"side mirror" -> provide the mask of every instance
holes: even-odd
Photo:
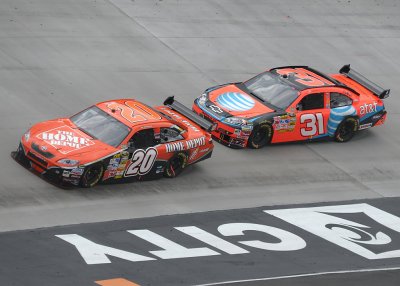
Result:
[[[303,110],[303,107],[301,103],[298,103],[296,106],[296,110],[301,111]]]

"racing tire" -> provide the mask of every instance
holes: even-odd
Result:
[[[348,117],[341,122],[337,128],[337,129],[334,136],[334,141],[342,143],[347,142],[351,140],[355,134],[359,127],[359,124],[357,118],[352,117]]]
[[[186,154],[182,152],[179,152],[169,159],[166,165],[164,172],[164,177],[169,178],[173,178],[179,175],[187,165],[188,158]]]
[[[261,148],[265,146],[271,142],[273,130],[271,125],[269,124],[262,124],[255,127],[254,128],[248,140],[248,147],[255,149],[257,149]]]
[[[81,182],[80,180],[80,185],[85,188],[90,188],[96,185],[101,179],[104,173],[104,168],[103,164],[99,163],[97,163],[87,167],[82,175]]]

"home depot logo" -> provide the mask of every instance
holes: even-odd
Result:
[[[58,150],[61,154],[67,154],[73,151],[81,149],[90,146],[94,144],[94,142],[81,133],[75,132],[77,131],[68,126],[62,126],[57,128],[45,131],[37,135],[37,137]]]

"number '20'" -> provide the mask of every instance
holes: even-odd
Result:
[[[147,149],[145,150],[147,151],[141,150],[143,149],[136,150],[132,156],[131,162],[127,169],[126,168],[125,177],[131,176],[142,175],[143,175],[147,174],[152,168],[157,157],[158,153],[156,149],[151,147]]]

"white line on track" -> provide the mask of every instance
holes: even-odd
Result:
[[[221,285],[228,284],[243,283],[247,282],[266,281],[271,280],[288,279],[302,277],[319,276],[332,274],[336,274],[359,273],[368,272],[389,271],[400,270],[400,267],[395,267],[391,268],[387,268],[365,269],[349,270],[337,271],[325,272],[313,273],[309,273],[293,275],[283,276],[270,277],[242,280],[238,280],[226,281],[218,282],[203,284],[198,284],[192,286],[206,286]]]

